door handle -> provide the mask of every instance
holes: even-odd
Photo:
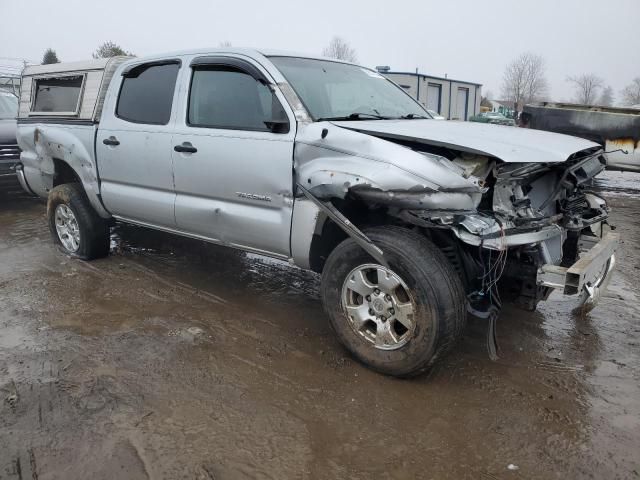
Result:
[[[175,145],[173,149],[177,152],[186,153],[195,153],[197,152],[197,148],[196,148],[189,142],[184,142],[180,145]]]
[[[109,138],[103,139],[103,144],[112,146],[116,146],[120,144],[120,143],[115,136],[110,136]]]

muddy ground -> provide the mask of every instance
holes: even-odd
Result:
[[[611,291],[591,315],[572,314],[573,303],[555,295],[534,314],[506,308],[497,325],[502,358],[494,362],[487,358],[483,323],[470,321],[463,342],[431,374],[405,382],[375,374],[350,359],[333,337],[319,302],[317,277],[279,262],[138,228],[118,226],[110,257],[89,263],[69,259],[53,247],[44,219],[44,206],[36,200],[13,196],[0,200],[0,479],[337,479],[444,479],[640,478],[640,191],[640,177],[625,177],[631,191],[614,178],[609,184],[614,223],[624,238]]]

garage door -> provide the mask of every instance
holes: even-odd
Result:
[[[427,91],[427,108],[436,112],[441,113],[441,85],[429,83]]]
[[[468,106],[469,90],[468,88],[458,87],[457,103],[456,118],[460,120],[467,120]]]

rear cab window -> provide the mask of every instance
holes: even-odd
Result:
[[[177,76],[180,69],[180,63],[177,59],[165,62],[137,65],[129,69],[125,69],[116,108],[116,116],[123,120],[134,123],[161,125],[167,125],[170,120]]]

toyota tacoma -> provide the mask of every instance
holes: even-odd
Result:
[[[109,254],[109,228],[114,220],[126,222],[278,258],[321,274],[321,295],[325,311],[338,339],[359,361],[380,372],[405,378],[426,371],[460,339],[468,313],[494,321],[505,301],[532,310],[555,289],[575,297],[584,308],[592,307],[609,279],[619,238],[606,224],[609,209],[604,200],[589,190],[590,180],[605,168],[606,157],[601,146],[583,139],[545,132],[474,123],[437,121],[398,86],[372,69],[340,61],[278,52],[226,48],[188,51],[143,58],[117,57],[92,61],[27,67],[23,72],[17,137],[22,151],[18,174],[24,188],[48,199],[48,222],[54,239],[66,254],[88,261]]]

